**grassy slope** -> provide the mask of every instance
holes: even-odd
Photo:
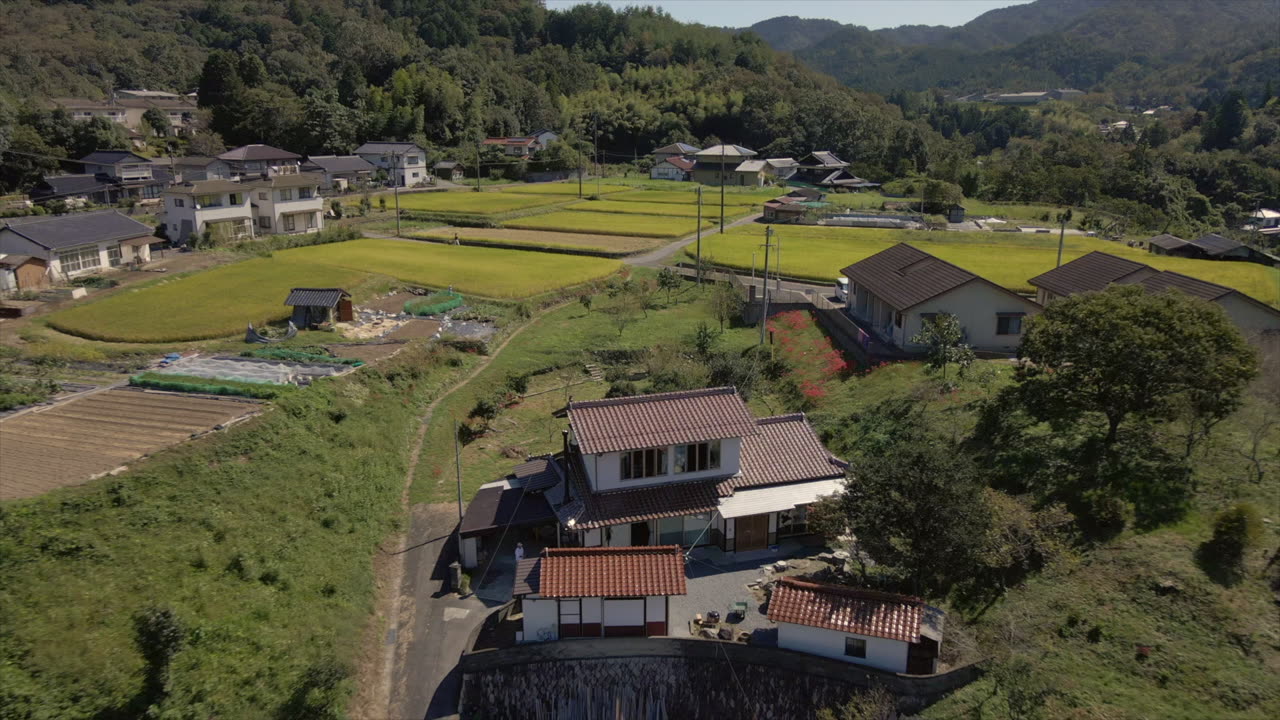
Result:
[[[352,287],[366,278],[365,273],[326,265],[286,260],[279,254],[272,258],[257,258],[189,275],[163,279],[146,285],[128,287],[101,300],[90,302],[51,314],[46,318],[49,325],[64,332],[92,339],[125,342],[166,342],[215,338],[243,332],[247,323],[261,324],[286,318],[291,310],[282,304],[291,287]]]
[[[806,226],[775,226],[777,240],[781,243],[781,267],[784,275],[824,282],[833,281],[843,267],[903,241],[1011,289],[1030,292],[1029,279],[1056,266],[1057,236],[1043,234],[934,232]],[[1225,262],[1156,256],[1144,251],[1094,237],[1068,236],[1065,242],[1064,263],[1096,250],[1232,287],[1265,302],[1280,306],[1280,270],[1251,263]],[[742,269],[751,268],[752,254],[763,240],[764,228],[758,224],[733,228],[725,234],[703,239],[703,253],[712,255],[716,263]]]
[[[215,436],[166,451],[123,475],[0,506],[0,706],[5,717],[77,718],[142,716],[128,704],[142,688],[143,659],[133,643],[132,614],[154,605],[172,608],[186,628],[185,646],[173,660],[171,702],[194,717],[270,718],[301,689],[308,668],[341,667],[331,709],[341,715],[351,688],[346,676],[373,604],[372,553],[396,524],[399,499],[417,417],[429,398],[466,367],[446,368],[415,349],[380,370],[366,369],[292,394],[262,416]],[[292,716],[330,717],[317,709]]]
[[[402,210],[415,210],[486,215],[501,213],[558,203],[565,199],[559,197],[542,195],[526,195],[492,192],[434,192],[401,194],[399,203]],[[395,206],[389,200],[389,207]]]
[[[283,259],[336,266],[390,275],[404,281],[437,288],[452,286],[463,293],[493,298],[521,298],[607,276],[619,267],[619,262],[600,258],[510,250],[379,239],[364,239],[355,241],[283,251],[275,256]]]
[[[649,215],[623,215],[605,212],[579,212],[565,210],[537,216],[520,218],[502,223],[504,227],[524,229],[623,235],[646,237],[674,238],[692,234],[697,230],[697,221],[693,218],[669,217]],[[710,223],[710,219],[704,219],[704,227]]]
[[[509,373],[527,373],[553,367],[569,368],[569,374],[562,379],[558,371],[531,386],[531,392],[550,387],[562,387],[565,379],[581,380],[583,363],[591,362],[587,350],[622,348],[640,349],[659,341],[676,342],[690,336],[699,322],[705,321],[715,327],[706,298],[687,286],[666,309],[652,311],[625,330],[621,337],[603,307],[609,301],[603,296],[597,296],[597,307],[588,314],[577,302],[553,311],[536,321],[536,325],[515,338],[479,376],[438,405],[424,447],[412,493],[413,502],[451,502],[457,495],[453,481],[452,420],[465,421],[476,400],[501,386]],[[464,497],[469,498],[481,484],[494,480],[509,471],[519,461],[500,457],[502,447],[519,446],[531,453],[544,452],[557,448],[563,421],[548,422],[545,411],[564,405],[565,393],[560,390],[549,393],[555,400],[542,396],[505,413],[494,423],[497,433],[483,437],[464,448]],[[754,328],[729,328],[719,348],[740,350],[751,344],[758,335]],[[607,385],[581,385],[569,390],[576,400],[602,396]],[[665,303],[665,295],[659,292],[658,299]]]

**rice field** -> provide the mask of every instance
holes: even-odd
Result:
[[[400,209],[446,213],[488,215],[498,214],[564,202],[565,198],[543,195],[529,195],[493,192],[471,192],[458,191],[452,192],[413,193],[400,195]],[[393,201],[389,198],[388,206],[393,208]]]
[[[599,201],[586,201],[568,206],[564,209],[569,211],[629,214],[642,214],[663,216],[697,218],[699,209],[694,205],[670,203],[628,202],[609,200]],[[705,219],[718,216],[719,207],[703,206],[701,216]],[[728,210],[733,214],[742,214],[747,208],[739,206],[734,206]]]
[[[456,235],[465,242],[486,244],[527,246],[531,249],[581,250],[619,255],[625,255],[652,249],[664,243],[662,239],[624,236],[527,230],[504,228],[437,228],[410,233],[411,237],[449,241]]]
[[[684,204],[695,205],[697,201],[696,186],[690,186],[689,190],[635,190],[622,194],[611,196],[608,200],[627,202]],[[766,201],[786,194],[786,189],[775,188],[766,190],[737,191],[726,188],[724,199],[726,206],[745,206],[760,205]],[[702,198],[705,213],[708,208],[720,206],[720,193],[717,187],[704,187]]]
[[[127,288],[103,298],[53,313],[46,318],[47,323],[57,330],[88,339],[115,342],[160,343],[210,339],[243,333],[249,323],[258,325],[281,320],[289,316],[291,309],[282,304],[292,287],[352,287],[368,277],[360,270],[306,262],[291,255],[287,261],[277,252],[274,257],[252,259],[185,276],[166,278],[154,283]]]
[[[803,226],[775,226],[775,240],[779,243],[782,275],[826,283],[834,281],[842,268],[902,241],[964,268],[1013,291],[1032,292],[1028,279],[1056,267],[1057,237],[1050,234],[933,232]],[[1160,256],[1099,238],[1078,235],[1065,238],[1063,258],[1064,263],[1096,250],[1142,262],[1158,269],[1174,271],[1233,288],[1271,305],[1280,306],[1280,270],[1251,263],[1210,261]],[[754,224],[704,238],[702,252],[717,264],[745,270],[752,267],[752,252],[757,253],[757,262],[761,262],[758,246],[763,240],[764,228]]]
[[[436,288],[452,287],[463,294],[500,299],[524,298],[605,277],[616,271],[621,266],[617,260],[563,254],[383,239],[361,239],[353,241],[293,249],[276,253],[282,260],[330,266],[355,271],[388,275],[405,282]]]
[[[652,215],[621,215],[617,213],[564,210],[541,215],[519,218],[502,223],[503,227],[521,229],[662,238],[675,238],[693,234],[697,229],[697,221],[693,218],[656,216]],[[704,227],[712,224],[708,218],[703,222]]]
[[[502,193],[517,194],[579,196],[579,186],[576,180],[567,182],[539,183],[532,183],[501,188]],[[587,197],[591,195],[602,195],[631,190],[629,186],[602,184],[598,190],[595,181],[584,181],[581,188],[583,197]]]

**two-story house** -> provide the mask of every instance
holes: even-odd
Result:
[[[107,202],[112,203],[129,198],[140,200],[157,200],[172,178],[167,169],[157,166],[149,159],[126,150],[98,150],[80,159],[85,174],[91,175],[110,186]]]
[[[356,149],[353,153],[387,173],[389,185],[395,187],[409,187],[430,181],[430,177],[425,150],[412,142],[383,141],[379,142],[367,142]]]
[[[230,150],[217,156],[219,160],[224,161],[229,168],[233,178],[248,180],[264,177],[295,174],[300,171],[301,155],[262,144],[250,144]]]
[[[321,177],[316,173],[301,173],[293,175],[277,175],[246,184],[252,207],[255,224],[258,234],[288,234],[317,232],[323,228],[323,201],[319,192]]]
[[[152,161],[157,165],[167,168],[178,182],[191,182],[203,180],[229,180],[233,178],[233,174],[229,165],[224,161],[216,158],[196,156],[170,158],[160,158]]]
[[[759,185],[765,164],[752,161],[758,152],[738,145],[721,144],[704,149],[694,154],[696,162],[692,175],[694,181],[706,185]]]
[[[927,319],[944,314],[955,316],[964,331],[964,341],[976,350],[1009,353],[1016,351],[1022,340],[1024,319],[1041,311],[1040,305],[957,266],[901,242],[843,269],[849,280],[845,312],[884,342],[908,350],[921,349],[911,341],[923,328]]]
[[[684,158],[692,156],[701,151],[701,148],[682,142],[677,142],[657,148],[652,152],[655,165],[670,158]]]
[[[146,112],[153,108],[160,110],[169,120],[167,135],[176,136],[189,134],[197,127],[196,118],[197,107],[194,99],[170,93],[155,91],[119,91],[109,100],[95,100],[80,98],[62,98],[54,100],[53,104],[66,110],[74,120],[83,121],[96,117],[104,117],[123,126],[134,133],[152,134],[155,130],[144,119]]]
[[[329,155],[325,156],[313,155],[308,157],[301,167],[304,173],[317,173],[321,180],[321,187],[325,190],[340,190],[367,185],[373,178],[376,168],[364,158],[356,155],[341,156]]]
[[[206,180],[177,184],[164,191],[164,221],[169,239],[176,243],[187,243],[193,237],[200,237],[208,229],[212,237],[221,241],[253,239],[254,216],[250,198],[253,186],[225,180]]]

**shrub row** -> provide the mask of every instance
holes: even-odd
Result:
[[[361,359],[343,358],[283,348],[262,348],[242,352],[240,356],[308,363],[322,363],[347,365],[359,367],[365,364]]]
[[[192,376],[174,375],[147,372],[132,376],[128,383],[133,386],[169,391],[245,397],[257,399],[274,399],[297,388],[291,386],[212,379]]]
[[[435,292],[423,298],[416,298],[405,302],[403,307],[405,312],[418,316],[425,316],[437,314],[463,305],[463,296],[453,291]]]

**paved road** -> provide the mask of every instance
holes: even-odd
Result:
[[[645,253],[624,258],[625,262],[632,265],[651,267],[660,267],[669,264],[669,260],[672,256],[697,240],[698,235],[695,233],[665,246]],[[726,229],[754,222],[762,215],[757,213],[726,224]],[[702,231],[702,237],[709,237],[719,232],[719,226]]]

